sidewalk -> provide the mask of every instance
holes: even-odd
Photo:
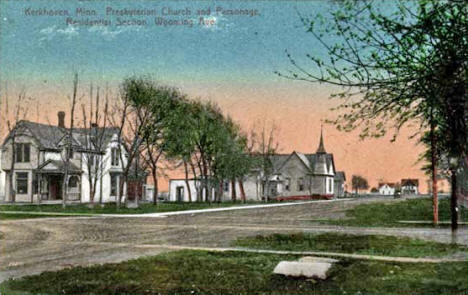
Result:
[[[321,200],[305,201],[300,202],[282,203],[252,205],[236,206],[217,208],[200,209],[192,210],[175,211],[167,212],[150,213],[134,214],[104,214],[98,215],[104,217],[133,217],[140,217],[145,218],[152,217],[156,218],[177,215],[187,215],[203,213],[215,212],[230,211],[250,209],[256,209],[278,207],[291,206],[307,204],[316,203],[325,203],[354,200],[349,198],[347,199]]]
[[[66,216],[101,217],[109,217],[132,218],[138,217],[141,218],[163,218],[168,216],[181,215],[188,215],[205,213],[216,212],[240,210],[251,209],[256,209],[278,207],[291,206],[315,203],[325,203],[354,200],[352,199],[336,199],[332,200],[319,200],[295,202],[253,205],[233,206],[229,207],[213,208],[189,210],[162,212],[150,213],[128,214],[129,213],[116,214],[83,213],[74,213],[35,211],[2,211],[0,205],[0,214],[23,214],[32,215]]]

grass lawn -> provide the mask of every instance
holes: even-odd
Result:
[[[1,294],[283,294],[438,294],[466,294],[468,290],[468,263],[448,263],[434,264],[394,263],[341,259],[339,263],[335,264],[329,273],[329,280],[319,281],[286,278],[271,273],[280,260],[295,260],[300,257],[281,255],[229,252],[219,253],[196,251],[178,251],[151,257],[138,259],[116,264],[109,264],[87,267],[77,267],[55,272],[46,272],[42,274],[4,282],[0,287]]]
[[[7,213],[9,214],[4,214],[0,213],[0,220],[9,220],[26,219],[35,218],[54,217],[64,217],[64,215],[47,215],[29,214],[13,214]]]
[[[398,222],[400,221],[432,221],[432,199],[428,198],[420,198],[416,199],[411,199],[399,202],[388,204],[377,203],[369,204],[361,204],[346,212],[347,219],[329,220],[322,223],[348,226],[381,227],[402,227],[407,226],[411,227],[420,226],[433,226],[430,224],[408,224]],[[439,202],[439,221],[450,221],[450,201],[447,199],[441,199]],[[468,222],[468,209],[460,207],[461,213],[460,221]]]
[[[300,233],[296,234],[274,234],[266,236],[261,236],[242,238],[235,241],[235,246],[259,249],[298,251],[318,251],[374,255],[408,257],[437,257],[450,255],[460,252],[464,252],[468,254],[468,247],[459,245],[447,244],[408,238],[378,235],[356,235],[329,233],[321,234],[309,234]]]
[[[160,203],[156,205],[146,203],[140,204],[139,208],[128,208],[122,207],[118,210],[115,204],[105,204],[102,206],[96,204],[94,208],[90,208],[87,204],[73,204],[69,205],[64,209],[61,204],[22,205],[0,205],[0,216],[2,211],[42,212],[49,212],[54,213],[54,212],[78,214],[135,214],[150,213],[165,212],[189,210],[226,207],[248,205],[255,204],[257,203],[249,202],[245,204],[240,202],[232,203],[234,202],[213,203],[209,204],[204,202],[192,203],[172,203],[166,202],[164,203]],[[51,217],[49,216],[39,216],[42,217]]]

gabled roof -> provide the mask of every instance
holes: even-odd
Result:
[[[19,121],[15,129],[22,127],[27,129],[31,132],[32,136],[36,139],[41,147],[47,149],[57,149],[57,144],[60,140],[65,134],[65,129],[57,126],[38,123],[23,120]],[[11,132],[4,141],[3,145],[12,137]]]
[[[333,171],[336,171],[336,167],[335,169],[333,154],[329,154],[325,153],[326,154],[306,154],[307,158],[308,158],[310,163],[311,163],[311,169],[314,170],[315,170],[315,165],[317,164],[319,155],[321,155],[325,156],[325,163],[327,167],[327,169],[331,166],[333,167]]]
[[[286,163],[293,155],[297,155],[303,164],[309,169],[312,174],[317,163],[319,155],[317,154],[306,154],[295,151],[290,154],[275,154],[270,156],[270,160],[272,164],[274,172],[277,173],[281,170]],[[327,168],[331,166],[333,167],[333,171],[337,172],[336,171],[334,163],[333,154],[319,154],[324,157]],[[261,157],[258,154],[257,157]]]
[[[37,141],[42,149],[50,149],[54,150],[61,149],[63,140],[67,135],[69,129],[60,127],[53,125],[38,123],[23,120],[17,123],[17,128],[23,127],[29,130],[33,136]],[[85,128],[74,128],[72,136],[73,138],[73,147],[85,150],[89,150],[90,146],[89,142],[90,130]],[[118,133],[118,129],[114,127],[99,128],[98,126],[95,130],[96,134],[103,135],[103,145],[106,146],[111,140],[113,135]],[[4,141],[3,146],[11,137],[11,132]]]
[[[395,187],[395,183],[383,182],[382,182],[378,184],[379,189],[380,188],[386,185],[391,188],[394,188]]]
[[[416,188],[419,184],[419,180],[417,179],[402,179],[401,182],[401,186],[416,186]]]
[[[334,179],[338,181],[346,181],[346,179],[345,172],[341,171],[336,171],[335,174]]]

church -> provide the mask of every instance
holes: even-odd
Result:
[[[247,200],[258,201],[267,198],[272,200],[305,199],[319,197],[331,198],[344,196],[346,179],[345,173],[336,169],[333,154],[326,151],[323,136],[323,132],[321,132],[318,148],[315,153],[303,153],[295,151],[289,154],[275,154],[268,157],[273,171],[267,174],[259,169],[255,169],[247,176],[243,180],[243,186],[245,194]],[[188,196],[185,179],[171,179],[169,185],[169,195],[170,201],[188,201]],[[225,181],[223,188],[222,200],[231,200],[233,193],[233,188],[237,196],[239,200],[241,190],[238,180],[234,184],[229,181]],[[196,191],[197,181],[193,179],[189,181],[189,186],[193,196],[197,196]]]

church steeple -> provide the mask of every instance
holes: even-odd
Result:
[[[321,128],[320,141],[319,146],[316,153],[319,154],[326,154],[326,151],[324,147],[323,136],[323,126],[321,123]]]

